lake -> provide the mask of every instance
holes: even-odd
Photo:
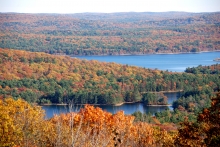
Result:
[[[216,64],[217,62],[212,60],[216,58],[220,57],[220,52],[204,52],[202,53],[196,53],[176,54],[161,54],[141,55],[136,55],[116,56],[77,56],[76,58],[91,60],[96,60],[104,62],[113,62],[117,63],[130,65],[154,69],[156,68],[162,70],[166,70],[176,72],[182,72],[188,67],[196,67],[199,65],[209,65]]]
[[[154,113],[162,111],[168,109],[172,110],[172,106],[146,106],[142,103],[126,103],[120,106],[106,105],[95,105],[95,107],[99,107],[106,111],[114,114],[115,113],[121,110],[123,110],[125,114],[131,114],[137,111],[139,111],[143,113],[150,113],[154,114]],[[71,111],[75,112],[79,111],[79,109],[84,107],[84,105],[76,105],[71,108],[71,110],[69,106],[58,105],[50,105],[46,106],[42,106],[46,113],[46,118],[50,118],[55,114],[66,113]],[[179,92],[175,93],[164,93],[164,95],[168,97],[168,102],[170,105],[174,101],[179,97]]]
[[[156,68],[162,70],[167,70],[175,72],[182,72],[188,67],[196,67],[199,65],[210,65],[218,63],[219,62],[212,61],[216,58],[220,58],[220,52],[203,52],[205,53],[179,54],[162,54],[144,55],[140,55],[118,56],[77,56],[77,58],[91,60],[96,60],[104,62],[114,62],[122,64],[126,64],[136,66],[154,69]],[[168,109],[172,110],[172,107],[162,106],[145,106],[141,103],[133,103],[131,104],[126,104],[119,106],[103,105],[95,106],[97,107],[101,107],[102,109],[112,113],[115,113],[120,110],[123,110],[125,114],[131,114],[135,112],[136,111],[140,111],[146,113],[154,113],[162,111],[166,109]],[[42,106],[42,107],[46,112],[46,117],[49,118],[53,116],[53,114],[56,114],[69,112],[69,110],[68,106],[56,106],[52,105],[54,106]],[[168,104],[172,104],[173,101],[177,99],[178,95],[177,93],[168,93],[164,94],[168,97]],[[80,105],[73,108],[73,111],[78,111],[78,109],[84,106],[80,106]]]

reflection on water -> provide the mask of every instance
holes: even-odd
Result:
[[[95,107],[99,107],[106,111],[114,114],[115,113],[122,110],[126,114],[131,114],[137,111],[139,111],[143,113],[149,113],[153,114],[157,112],[160,112],[167,109],[173,110],[171,106],[146,106],[142,104],[144,103],[127,103],[120,106],[104,105],[95,105]],[[84,105],[75,105],[71,108],[68,106],[61,106],[51,105],[49,106],[42,106],[46,113],[46,118],[50,118],[55,114],[66,113],[71,111],[75,112],[79,111],[79,109],[84,107]],[[170,104],[178,98],[179,94],[180,93],[164,93],[168,98],[168,103]]]
[[[122,110],[126,114],[131,114],[137,111],[139,111],[143,113],[149,113],[154,114],[154,113],[162,111],[168,109],[172,110],[172,107],[170,106],[144,106],[143,103],[130,103],[128,104],[124,104],[120,106],[104,105],[95,105],[95,107],[99,107],[103,110],[114,114],[115,113]],[[84,106],[83,105],[79,106],[75,105],[71,111],[69,107],[70,106],[62,106],[51,105],[47,106],[42,106],[46,113],[46,118],[51,118],[54,114],[67,113],[72,111],[73,112],[78,112],[80,108],[84,108]]]

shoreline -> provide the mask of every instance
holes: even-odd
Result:
[[[87,57],[92,56],[90,57],[95,56],[139,56],[154,55],[171,55],[186,54],[198,54],[202,53],[215,52],[220,52],[220,50],[215,50],[213,51],[207,51],[193,52],[184,52],[170,53],[156,53],[142,54],[122,54],[110,55],[106,54],[98,55],[67,55],[65,56],[70,56],[72,58],[76,58],[78,57],[89,56]]]
[[[115,104],[73,104],[74,105],[91,105],[95,106],[104,105],[121,106],[125,104],[141,103],[144,103],[141,101],[137,101],[133,102],[122,102]],[[38,104],[36,105],[43,106],[66,106],[71,105],[71,104],[65,103],[60,103],[62,104],[56,103],[52,103],[50,104]],[[180,90],[176,91],[166,91],[152,92],[144,92],[147,93],[179,93],[183,91],[184,90]],[[146,105],[149,106],[172,106],[172,104],[167,104],[165,105]]]
[[[183,90],[178,90],[176,91],[162,91],[156,92],[158,91],[154,92],[155,91],[142,92],[143,93],[179,93],[185,91]]]
[[[125,104],[141,103],[142,103],[144,102],[139,102],[141,101],[137,102],[124,102],[116,104],[73,104],[76,105],[90,105],[94,106],[105,105],[117,106],[121,106]],[[38,103],[38,106],[69,106],[69,104],[56,104],[52,103],[54,104],[41,104],[39,105]],[[170,104],[166,104],[164,105],[145,105],[148,106],[156,107],[159,106],[173,106]]]
[[[123,102],[116,104],[111,104],[114,106],[121,106],[125,104],[129,104],[138,103],[143,103],[141,101],[137,101],[135,102]]]
[[[116,106],[120,106],[127,103],[133,104],[131,103],[143,103],[141,101],[137,101],[135,102],[122,102],[115,104],[73,104],[74,105],[92,105],[96,106],[101,105],[109,105]],[[43,106],[64,106],[71,105],[71,104],[65,103],[60,104],[58,103],[52,103],[48,104],[38,104],[36,105]]]
[[[145,105],[148,106],[156,107],[159,106],[173,106],[171,104],[167,104],[165,105]]]

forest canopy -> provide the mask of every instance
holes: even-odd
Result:
[[[197,116],[197,122],[193,123],[189,122],[186,118],[182,123],[178,130],[171,124],[151,124],[144,122],[134,122],[134,116],[126,115],[121,110],[115,114],[112,114],[102,110],[102,109],[87,105],[77,113],[71,112],[66,114],[56,115],[50,119],[44,119],[44,111],[38,106],[34,106],[21,99],[15,100],[11,98],[7,98],[3,100],[0,100],[0,142],[1,146],[49,146],[47,147],[58,146],[66,147],[73,146],[95,146],[99,147],[104,146],[133,146],[137,147],[148,146],[156,147],[169,146],[219,146],[220,136],[219,115],[220,93],[216,93],[216,96],[211,98],[212,102],[211,107],[203,109],[203,111]]]
[[[110,14],[96,13],[70,14],[36,14],[0,13],[0,139],[0,145],[5,146],[114,146],[217,146],[220,141],[219,113],[220,65],[218,64],[207,66],[189,67],[183,72],[173,72],[105,62],[82,60],[68,56],[87,55],[120,55],[166,53],[175,53],[209,51],[219,50],[220,44],[219,37],[220,13],[193,13],[177,12],[155,13],[114,13]],[[140,102],[146,105],[169,105],[164,92],[179,92],[179,98],[172,103],[173,111],[167,110],[153,114],[144,114],[137,112],[131,115],[125,115],[122,111],[112,114],[104,111],[99,108],[88,105],[93,104],[114,105],[118,104]],[[77,104],[86,104],[84,108],[78,112],[56,115],[50,119],[45,119],[45,112],[38,106],[44,104],[66,104],[70,106]]]
[[[8,13],[0,13],[0,48],[6,48],[24,50],[36,52],[44,52],[52,54],[83,55],[114,55],[137,54],[168,53],[194,52],[207,51],[214,51],[220,48],[219,34],[220,12],[206,13],[167,12],[161,13],[153,13],[148,12],[138,13],[131,12],[129,13],[113,13],[109,14],[101,13],[64,14],[30,14]]]
[[[117,104],[125,102],[143,102],[147,105],[167,105],[167,99],[161,92],[180,91],[189,92],[181,96],[188,97],[190,93],[196,96],[201,94],[205,94],[204,97],[210,97],[213,92],[218,90],[220,85],[219,72],[219,64],[205,67],[201,69],[207,68],[210,71],[216,71],[204,73],[199,72],[193,73],[181,73],[142,68],[140,67],[124,65],[113,63],[108,63],[95,61],[81,60],[76,58],[72,58],[68,56],[60,56],[52,55],[40,52],[31,52],[6,49],[0,49],[0,66],[2,67],[0,70],[0,92],[1,98],[11,97],[18,98],[23,98],[28,102],[44,104],[45,103],[64,103],[87,104]],[[175,108],[180,105],[186,109],[189,108],[181,104],[175,104]],[[194,68],[194,70],[199,71],[202,67]]]

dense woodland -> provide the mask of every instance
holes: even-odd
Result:
[[[110,146],[108,147],[117,146],[121,146],[144,147],[149,146],[153,147],[176,146],[187,146],[191,147],[198,146],[208,147],[213,146],[218,146],[220,141],[220,127],[219,123],[220,115],[219,117],[220,107],[220,93],[217,93],[212,99],[211,107],[203,110],[197,117],[197,122],[192,123],[188,121],[187,116],[178,129],[172,124],[160,124],[157,119],[153,118],[153,123],[149,124],[149,123],[138,121],[134,122],[134,116],[126,116],[122,111],[112,114],[104,111],[99,108],[95,108],[91,106],[87,106],[76,113],[70,113],[58,115],[48,120],[44,119],[44,111],[38,106],[32,106],[22,99],[14,100],[11,98],[7,98],[3,100],[0,100],[0,142],[1,146],[22,146],[26,147],[33,146],[45,146],[49,147],[60,146],[65,147],[76,146],[97,147]]]
[[[136,147],[155,146],[218,146],[220,142],[220,128],[219,124],[220,116],[220,68],[220,64],[188,68],[181,73],[110,63],[77,59],[65,55],[115,55],[161,53],[173,53],[207,51],[214,51],[219,49],[220,45],[219,37],[220,13],[200,13],[168,12],[166,13],[124,13],[102,14],[97,13],[71,14],[30,14],[0,13],[0,142],[0,146],[46,146],[50,147],[59,146],[67,147],[74,146],[132,146]],[[167,110],[153,114],[144,114],[137,112],[131,115],[125,115],[122,111],[112,114],[95,107],[87,105],[77,113],[72,112],[65,114],[57,115],[50,119],[45,119],[45,114],[38,104],[68,104],[70,112],[76,104],[119,104],[127,102],[141,102],[147,105],[168,105],[167,98],[163,92],[180,92],[180,97],[172,104],[174,111]]]
[[[167,98],[159,92],[170,91],[175,91],[194,92],[198,90],[199,96],[204,93],[206,98],[212,96],[212,92],[219,90],[220,84],[219,71],[220,65],[218,64],[206,67],[211,71],[218,71],[215,73],[210,73],[204,74],[200,72],[196,74],[192,73],[180,73],[141,68],[139,67],[94,61],[81,60],[76,58],[71,58],[67,56],[61,56],[51,55],[44,53],[35,53],[24,51],[5,49],[0,49],[0,66],[2,67],[0,70],[0,94],[2,98],[10,97],[19,98],[23,98],[27,101],[33,103],[38,103],[42,104],[47,103],[64,103],[87,104],[116,104],[124,102],[143,102],[147,105],[157,104],[162,105],[167,104]],[[189,94],[183,97],[193,96]],[[179,104],[175,104],[175,107],[179,107]],[[197,101],[192,102],[195,106]],[[197,68],[200,70],[201,66]],[[182,107],[189,108],[181,105]]]
[[[110,14],[96,13],[70,14],[34,14],[0,13],[0,47],[3,48],[17,49],[38,52],[44,52],[52,54],[83,55],[114,55],[137,54],[166,53],[194,52],[205,51],[212,51],[219,50],[220,46],[220,12],[210,13],[192,13],[178,12],[152,13],[146,12],[144,13],[114,13]]]

